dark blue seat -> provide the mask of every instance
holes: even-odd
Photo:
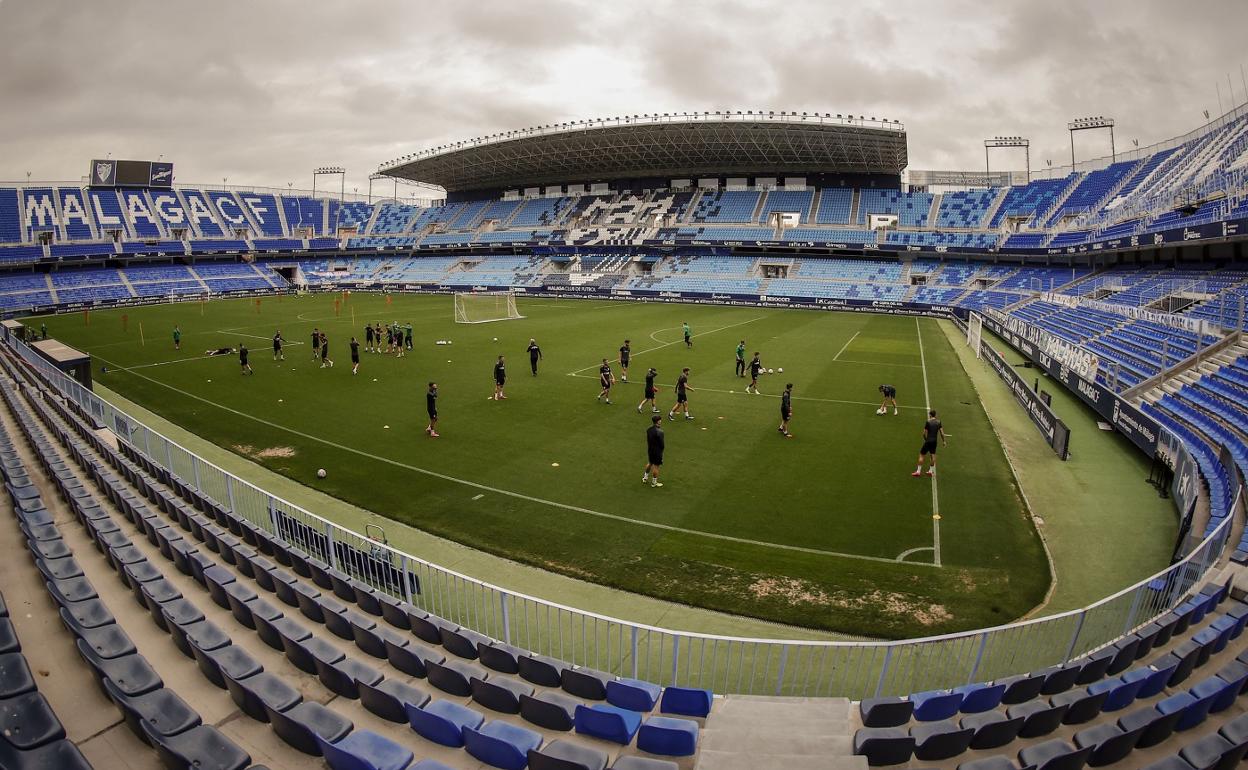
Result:
[[[561,671],[560,686],[568,693],[580,698],[592,700],[606,700],[606,683],[614,678],[602,672],[586,668],[566,668]]]
[[[938,761],[950,758],[966,751],[975,734],[973,727],[958,724],[951,720],[937,722],[923,723],[913,726],[908,732],[915,742],[914,753],[916,759],[924,761]]]
[[[641,714],[605,704],[595,704],[591,706],[578,705],[574,713],[575,732],[626,745],[630,743],[641,725]]]
[[[456,696],[466,697],[471,695],[471,678],[476,677],[484,680],[489,676],[483,668],[461,661],[448,659],[439,663],[429,660],[425,661],[426,672],[429,683],[443,691]]]
[[[282,642],[287,659],[301,670],[309,674],[318,675],[317,662],[322,661],[329,663],[334,663],[345,658],[345,654],[329,643],[322,639],[313,637],[300,641],[282,636]]]
[[[958,710],[963,714],[978,713],[994,709],[1001,704],[1007,685],[1003,684],[984,684],[980,683],[962,686],[953,689],[953,693],[962,695],[963,699]]]
[[[875,698],[865,698],[860,703],[860,713],[863,724],[867,727],[894,727],[903,725],[910,720],[914,710],[914,703],[908,699],[895,696],[886,696]]]
[[[709,715],[713,705],[713,692],[707,689],[671,686],[664,688],[659,707],[661,713],[674,714],[699,718],[704,718]]]
[[[1163,713],[1153,706],[1143,706],[1117,719],[1117,725],[1125,731],[1142,730],[1137,746],[1139,748],[1148,748],[1169,738],[1182,714],[1181,709]]]
[[[194,649],[206,651],[220,648],[231,644],[231,640],[220,628],[210,621],[206,620],[202,620],[182,625],[168,622],[168,629],[175,644],[187,657],[194,659]],[[163,605],[162,610],[166,609],[171,605]],[[168,615],[165,620],[169,621]]]
[[[492,670],[511,675],[519,674],[519,667],[518,658],[525,654],[521,649],[499,642],[478,643],[478,658],[481,664]]]
[[[318,735],[315,736],[324,758],[332,770],[405,770],[414,758],[413,752],[389,739],[368,730],[356,730],[345,737],[333,742],[327,741]]]
[[[477,728],[485,722],[485,716],[469,708],[447,701],[432,701],[421,707],[410,704],[405,705],[409,723],[414,731],[423,737],[441,745],[452,747],[462,747],[464,743],[463,733],[466,728]]]
[[[283,616],[270,620],[260,617],[255,617],[256,630],[261,639],[273,649],[284,652],[283,637],[288,638],[296,642],[304,642],[312,636],[311,632],[297,621],[289,617]]]
[[[665,756],[691,756],[696,752],[699,730],[697,722],[687,719],[659,716],[652,716],[643,720],[637,735],[637,749],[653,754]]]
[[[1141,667],[1125,673],[1121,676],[1124,682],[1141,681],[1140,689],[1136,694],[1136,698],[1150,698],[1160,693],[1165,687],[1177,664],[1172,663],[1168,666],[1155,670],[1150,667]]]
[[[1016,739],[1024,723],[1024,717],[1019,716],[1011,718],[999,711],[989,711],[983,713],[968,715],[961,718],[960,723],[961,727],[973,730],[973,734],[968,746],[973,749],[980,750],[995,748],[1006,745]]]
[[[1134,750],[1144,729],[1142,726],[1129,731],[1122,729],[1117,723],[1102,723],[1082,730],[1074,735],[1075,745],[1080,748],[1092,747],[1092,752],[1088,759],[1088,765],[1098,767],[1115,763],[1123,759]]]
[[[632,755],[618,757],[611,766],[611,770],[678,770],[678,766],[675,762]]]
[[[463,733],[466,749],[470,755],[491,766],[508,770],[523,770],[527,765],[529,752],[538,748],[544,743],[540,734],[526,728],[499,721],[495,721],[478,728],[465,727]]]
[[[1174,727],[1175,731],[1180,732],[1191,728],[1201,723],[1206,719],[1213,702],[1216,693],[1211,693],[1203,697],[1198,698],[1189,692],[1181,692],[1164,699],[1156,705],[1157,710],[1163,714],[1180,713],[1179,718]]]
[[[520,698],[533,694],[534,688],[527,683],[503,677],[484,679],[477,677],[469,679],[473,701],[491,710],[503,713],[514,714],[520,713]]]
[[[94,671],[103,688],[103,679],[111,680],[125,695],[139,695],[156,689],[163,686],[163,682],[142,656],[137,653],[112,659],[103,659],[96,656],[83,640],[79,639],[76,643],[80,655]]]
[[[563,662],[544,656],[533,654],[518,657],[517,662],[520,676],[525,680],[541,686],[550,687],[561,687],[562,673],[567,666]]]
[[[58,740],[35,749],[24,751],[15,748],[5,741],[0,741],[0,766],[9,770],[93,770],[91,766],[74,744],[67,740]]]
[[[1093,747],[1076,748],[1060,738],[1025,746],[1018,752],[1019,762],[1025,767],[1033,767],[1037,770],[1081,770],[1093,750]]]
[[[913,718],[920,721],[938,721],[948,719],[957,714],[964,698],[963,693],[943,690],[916,693],[910,696],[915,705]]]
[[[314,657],[319,679],[326,687],[337,694],[354,700],[360,697],[357,682],[374,685],[382,681],[383,676],[380,672],[364,663],[353,658],[343,658],[333,662],[328,662],[318,657]]]
[[[1100,707],[1100,711],[1109,712],[1120,710],[1129,706],[1134,702],[1146,679],[1126,679],[1126,677],[1114,677],[1089,685],[1086,691],[1091,695],[1103,694],[1106,696]]]
[[[606,685],[607,702],[618,707],[645,713],[653,710],[662,691],[658,685],[634,679],[609,680]]]
[[[193,654],[200,670],[213,684],[222,689],[226,689],[225,674],[236,680],[252,676],[262,671],[262,665],[241,647],[231,645],[207,651],[199,649],[192,645]]]
[[[1025,738],[1033,738],[1049,734],[1061,724],[1066,713],[1069,708],[1067,704],[1052,704],[1038,700],[1024,703],[1009,707],[1006,713],[1009,718],[1020,718],[1024,720],[1019,732],[1019,736]]]
[[[36,690],[36,685],[26,660],[22,654],[14,652],[12,653],[0,654],[0,698],[9,698]]]
[[[1196,770],[1231,770],[1239,765],[1248,749],[1248,743],[1234,743],[1218,733],[1213,733],[1191,743],[1181,749],[1179,755]]]
[[[387,659],[396,669],[410,675],[422,678],[427,677],[426,661],[432,661],[439,664],[445,661],[445,655],[433,648],[428,646],[417,640],[406,641],[402,644],[388,638],[383,640],[386,647]]]

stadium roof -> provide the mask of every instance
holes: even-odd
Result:
[[[864,117],[760,113],[716,113],[633,116],[559,124],[503,133],[426,150],[381,165],[379,174],[441,186],[451,193],[478,190],[512,189],[546,185],[609,181],[614,179],[867,173],[899,175],[908,162],[905,128],[900,122]]]

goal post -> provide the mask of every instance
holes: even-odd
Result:
[[[494,321],[511,320],[523,318],[517,309],[514,291],[483,291],[481,292],[455,292],[454,297],[454,322],[459,323],[482,323]]]
[[[982,357],[981,341],[982,337],[982,317],[979,313],[971,312],[967,324],[967,344],[972,350],[977,359]]]

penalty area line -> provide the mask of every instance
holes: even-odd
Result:
[[[814,397],[795,396],[791,396],[792,400],[852,405],[871,406],[878,406],[873,402],[867,402]],[[729,390],[699,386],[700,387],[690,387],[691,392],[706,392],[724,394],[754,396],[743,391]],[[599,380],[598,376],[572,373],[569,376],[587,379]],[[899,405],[899,409],[923,410],[925,407]],[[666,383],[657,383],[658,387],[675,388],[674,384]],[[780,394],[761,394],[757,394],[769,398],[779,398]]]
[[[839,359],[840,357],[850,345],[859,335],[860,331],[854,333],[833,358],[834,361]]]
[[[484,492],[490,492],[525,501],[608,520],[691,536],[758,547],[815,555],[891,564],[897,564],[895,559],[760,541],[631,518],[541,498],[472,481],[413,465],[335,442],[246,413],[141,374],[135,375],[184,396],[233,414],[293,435],[363,457],[444,481],[461,485]],[[908,563],[907,566],[937,566],[920,563]]]
[[[724,326],[696,334],[690,335],[691,339],[705,336],[729,329],[745,325],[768,317],[764,315],[751,318],[745,321]],[[683,343],[683,338],[639,351],[633,354],[633,357],[658,350],[677,344]],[[568,373],[568,376],[576,376],[581,372],[598,367],[600,364],[593,364]],[[652,337],[659,332],[682,327],[670,327],[659,329],[652,333]]]

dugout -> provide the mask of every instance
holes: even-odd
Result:
[[[90,355],[70,347],[54,339],[49,339],[32,342],[30,347],[39,355],[61,371],[65,373],[90,390],[92,388],[91,359]]]
[[[26,340],[27,329],[23,324],[15,320],[5,320],[0,322],[0,326],[3,330],[3,336],[5,341],[9,341],[13,339],[24,341]]]

